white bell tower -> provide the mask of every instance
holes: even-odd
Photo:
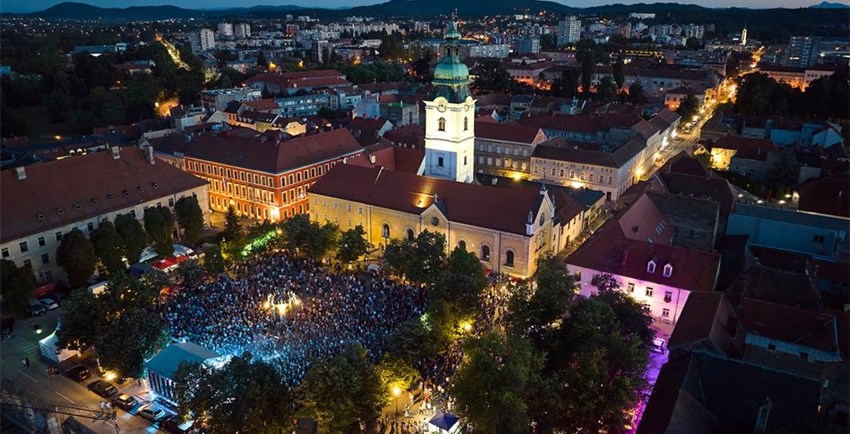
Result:
[[[470,82],[468,69],[460,60],[458,42],[460,36],[453,17],[445,34],[446,44],[444,56],[434,71],[434,92],[431,99],[425,101],[425,164],[421,175],[458,181],[468,183],[474,181],[474,140],[475,101],[468,90]]]

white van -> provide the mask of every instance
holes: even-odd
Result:
[[[197,260],[198,256],[196,252],[192,249],[178,244],[173,244],[174,253],[172,254],[175,256],[185,256],[190,259]]]

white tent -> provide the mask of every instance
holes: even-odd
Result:
[[[50,360],[57,364],[79,354],[79,352],[75,350],[61,349],[61,350],[57,348],[57,343],[56,330],[54,332],[39,341],[39,345],[42,356],[49,360]]]

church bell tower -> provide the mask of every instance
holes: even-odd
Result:
[[[468,68],[460,61],[458,41],[460,37],[453,15],[445,34],[445,50],[444,55],[434,71],[434,90],[429,100],[424,101],[426,118],[425,127],[425,164],[421,175],[458,181],[468,183],[474,181],[474,138],[475,102],[470,93],[469,86],[470,82]]]

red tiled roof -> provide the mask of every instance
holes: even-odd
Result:
[[[799,201],[798,210],[806,212],[830,215],[839,217],[850,218],[850,179],[843,177],[828,177],[811,180],[798,187],[799,197]]]
[[[353,201],[383,208],[419,215],[434,203],[436,195],[438,201],[437,205],[450,221],[495,230],[524,235],[529,212],[536,216],[542,197],[536,189],[505,189],[420,176],[403,172],[361,167],[345,164],[336,166],[310,188],[310,193]]]
[[[700,161],[695,158],[690,157],[684,149],[670,159],[661,170],[670,173],[675,173],[701,177],[709,177],[711,173]]]
[[[278,142],[271,134],[258,134],[251,129],[239,128],[216,135],[208,134],[195,138],[181,146],[186,157],[271,173],[278,173],[313,164],[345,156],[350,156],[363,149],[347,129],[339,129]],[[157,148],[158,140],[151,140],[152,144]]]
[[[399,171],[416,174],[425,156],[425,151],[421,149],[413,149],[396,147],[390,142],[386,140],[382,140],[377,143],[364,148],[364,153],[348,160],[348,164],[364,167],[382,167],[388,170]],[[375,163],[371,162],[370,157],[374,157]]]
[[[562,114],[551,112],[535,113],[525,115],[520,119],[520,123],[525,126],[538,129],[546,129],[570,131],[594,134],[600,129],[601,118],[588,116]]]
[[[152,166],[145,157],[143,151],[137,148],[120,148],[120,159],[113,159],[111,152],[101,152],[38,164],[25,167],[26,179],[18,181],[15,169],[0,171],[0,207],[3,211],[0,215],[0,239],[5,242],[91,218],[160,198],[172,197],[178,194],[208,183],[160,160]]]
[[[265,111],[278,110],[279,106],[278,105],[273,98],[267,98],[253,101],[249,101],[243,102],[244,105],[249,107],[255,111]]]
[[[751,159],[765,161],[770,152],[777,152],[778,150],[771,140],[767,139],[758,139],[728,135],[721,138],[711,146],[714,148],[728,149],[737,150],[735,157],[738,158]]]
[[[348,126],[349,129],[367,130],[379,130],[388,122],[386,119],[380,118],[357,117],[350,120]]]
[[[502,124],[475,120],[475,135],[480,138],[494,140],[521,143],[531,145],[544,141],[545,137],[540,130],[541,129],[510,124]]]
[[[281,88],[293,88],[335,86],[343,86],[352,84],[346,80],[344,75],[338,71],[334,70],[315,70],[309,71],[287,72],[279,74],[274,73],[260,74],[249,79],[247,83],[255,83],[260,82],[273,84]]]
[[[566,260],[567,264],[591,269],[691,291],[713,291],[719,272],[720,256],[715,253],[700,251],[643,241],[627,239],[617,221],[609,221]],[[665,264],[673,265],[673,274],[669,277],[663,277],[662,272]],[[657,264],[654,274],[647,272],[648,261],[654,258]]]
[[[838,340],[836,326],[836,319],[834,315],[797,308],[750,298],[745,298],[740,309],[741,322],[747,332],[769,338],[827,351],[838,351]]]
[[[723,292],[695,292],[689,295],[685,305],[681,313],[680,318],[672,334],[668,343],[669,348],[698,341],[709,338],[714,322],[715,317],[719,308],[725,297]]]
[[[388,131],[384,134],[384,138],[397,145],[409,146],[416,148],[422,148],[424,145],[424,130],[419,125],[411,124]]]

